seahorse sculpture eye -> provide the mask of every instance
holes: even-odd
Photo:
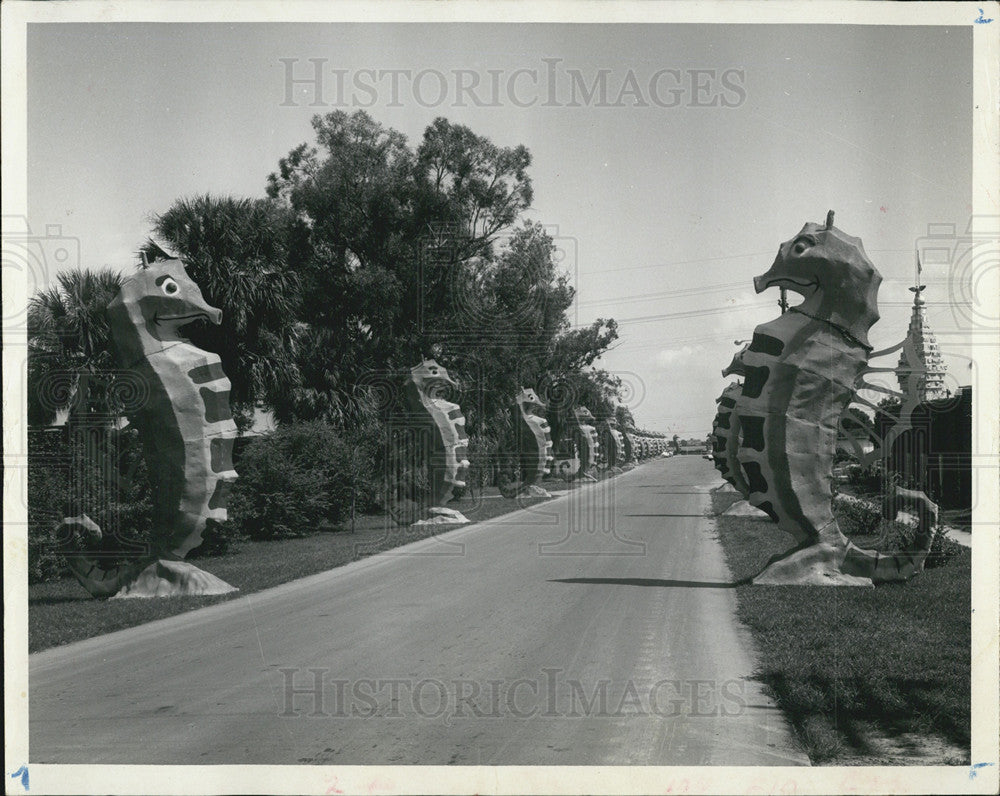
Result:
[[[451,400],[458,392],[458,385],[449,375],[446,369],[432,359],[427,359],[411,369],[404,390],[409,409],[415,419],[430,429],[430,445],[429,458],[431,515],[438,517],[438,521],[469,522],[459,511],[445,508],[445,504],[452,500],[454,489],[465,487],[468,468],[468,439],[465,429],[465,418],[459,405]]]
[[[237,432],[229,406],[230,382],[223,372],[219,356],[196,347],[183,336],[181,328],[199,319],[221,324],[222,312],[206,303],[197,284],[189,278],[180,259],[154,262],[124,281],[119,293],[107,309],[113,350],[119,364],[143,383],[148,399],[128,411],[129,423],[138,430],[153,492],[152,549],[148,555],[127,565],[105,568],[85,558],[72,557],[67,560],[76,578],[94,597],[139,597],[218,594],[235,591],[234,587],[182,560],[190,550],[200,545],[208,521],[224,522],[228,493],[237,476],[232,464],[232,444]],[[84,515],[63,521],[68,527],[84,526],[100,535],[96,525]]]
[[[870,585],[875,582],[907,579],[921,570],[930,547],[937,507],[923,494],[898,489],[887,498],[884,510],[891,519],[900,507],[916,508],[921,520],[912,550],[886,555],[857,548],[842,533],[832,511],[832,469],[840,417],[853,398],[871,352],[867,332],[878,319],[877,294],[881,277],[857,240],[833,226],[832,210],[824,226],[808,222],[797,236],[782,244],[770,270],[753,281],[757,292],[779,285],[804,296],[804,301],[772,321],[758,326],[741,360],[746,375],[733,411],[739,424],[738,464],[749,490],[749,502],[764,511],[797,541],[790,552],[775,557],[753,581],[760,584]]]

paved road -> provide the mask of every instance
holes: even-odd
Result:
[[[805,764],[779,711],[749,677],[755,667],[751,643],[734,619],[735,594],[709,519],[709,486],[718,482],[709,462],[698,456],[651,461],[613,480],[581,488],[545,504],[215,607],[34,655],[30,661],[30,760],[44,763],[493,764],[645,764],[781,765]]]

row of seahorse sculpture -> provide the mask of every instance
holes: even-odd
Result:
[[[842,532],[832,510],[834,460],[840,423],[862,387],[891,392],[864,381],[864,376],[877,370],[868,366],[869,358],[905,348],[903,344],[873,354],[867,331],[878,320],[877,293],[882,278],[865,253],[861,241],[834,227],[831,210],[824,225],[807,223],[797,236],[782,244],[770,270],[753,280],[757,293],[777,285],[799,294],[805,299],[774,320],[757,326],[750,344],[737,354],[722,375],[743,378],[728,385],[720,396],[712,433],[713,460],[723,478],[796,540],[793,549],[772,558],[752,582],[767,585],[859,585],[906,580],[923,570],[937,524],[938,507],[922,492],[889,487],[882,509],[886,519],[895,519],[900,509],[913,513],[919,520],[911,549],[885,554],[856,547]],[[912,362],[910,384],[919,381],[919,362]],[[904,400],[904,410],[914,403]]]
[[[96,598],[224,594],[236,588],[183,560],[187,553],[201,544],[207,524],[226,520],[227,495],[237,476],[232,463],[232,445],[237,433],[229,405],[230,382],[223,371],[219,356],[196,347],[184,335],[181,328],[199,319],[221,324],[222,312],[208,304],[178,258],[151,262],[126,280],[107,310],[112,346],[118,364],[129,373],[144,398],[125,410],[131,425],[138,430],[153,488],[152,545],[146,553],[124,565],[106,565],[93,556],[67,556],[68,566],[82,585]],[[456,489],[464,488],[469,464],[465,418],[458,404],[448,399],[459,387],[443,368],[431,358],[410,369],[404,391],[409,417],[429,431],[430,512],[441,521],[465,521],[459,513],[445,507]],[[514,400],[515,423],[521,459],[521,488],[535,485],[552,470],[553,460],[551,435],[543,402],[527,387]],[[580,441],[580,472],[602,462],[607,466],[621,465],[650,448],[643,440],[621,433],[612,421],[597,422],[585,407],[575,410],[571,430]],[[101,528],[84,514],[62,519],[60,533],[82,532],[92,539],[101,537]],[[599,459],[600,435],[610,452]]]

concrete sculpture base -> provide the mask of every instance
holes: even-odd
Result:
[[[848,574],[844,570],[845,548],[839,545],[823,542],[804,548],[771,563],[758,575],[752,579],[753,585],[786,586],[846,586],[868,588],[875,588],[872,580],[867,577]]]
[[[137,575],[135,579],[121,588],[112,599],[146,598],[185,596],[205,596],[227,594],[239,589],[187,562],[160,559],[151,563]]]
[[[453,524],[465,524],[471,522],[462,513],[456,510],[444,507],[431,507],[429,510],[429,517],[417,521],[412,524],[415,526],[438,525]]]
[[[727,516],[732,516],[747,517],[764,519],[771,521],[770,517],[763,511],[753,506],[743,499],[733,504],[722,513]],[[729,491],[737,491],[731,485],[726,485],[731,487]]]

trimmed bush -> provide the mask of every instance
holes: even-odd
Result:
[[[375,468],[370,443],[346,439],[327,423],[315,421],[278,427],[272,434],[253,440],[242,453],[238,467],[239,476],[229,500],[230,523],[236,531],[254,539],[268,539],[309,535],[321,531],[339,530],[342,522],[350,517],[353,498],[357,512],[371,507],[377,493],[374,476]]]
[[[868,501],[859,499],[844,495],[836,495],[833,502],[833,510],[838,520],[842,532],[849,536],[865,536],[878,533],[883,521],[880,507]]]
[[[914,546],[917,527],[908,523],[885,520],[881,514],[880,507],[871,502],[844,495],[837,495],[834,500],[833,508],[841,529],[848,537],[877,537],[877,549],[885,553],[909,549]],[[961,545],[946,537],[943,528],[938,528],[934,533],[929,554],[924,567],[932,568],[946,563],[963,549]]]

